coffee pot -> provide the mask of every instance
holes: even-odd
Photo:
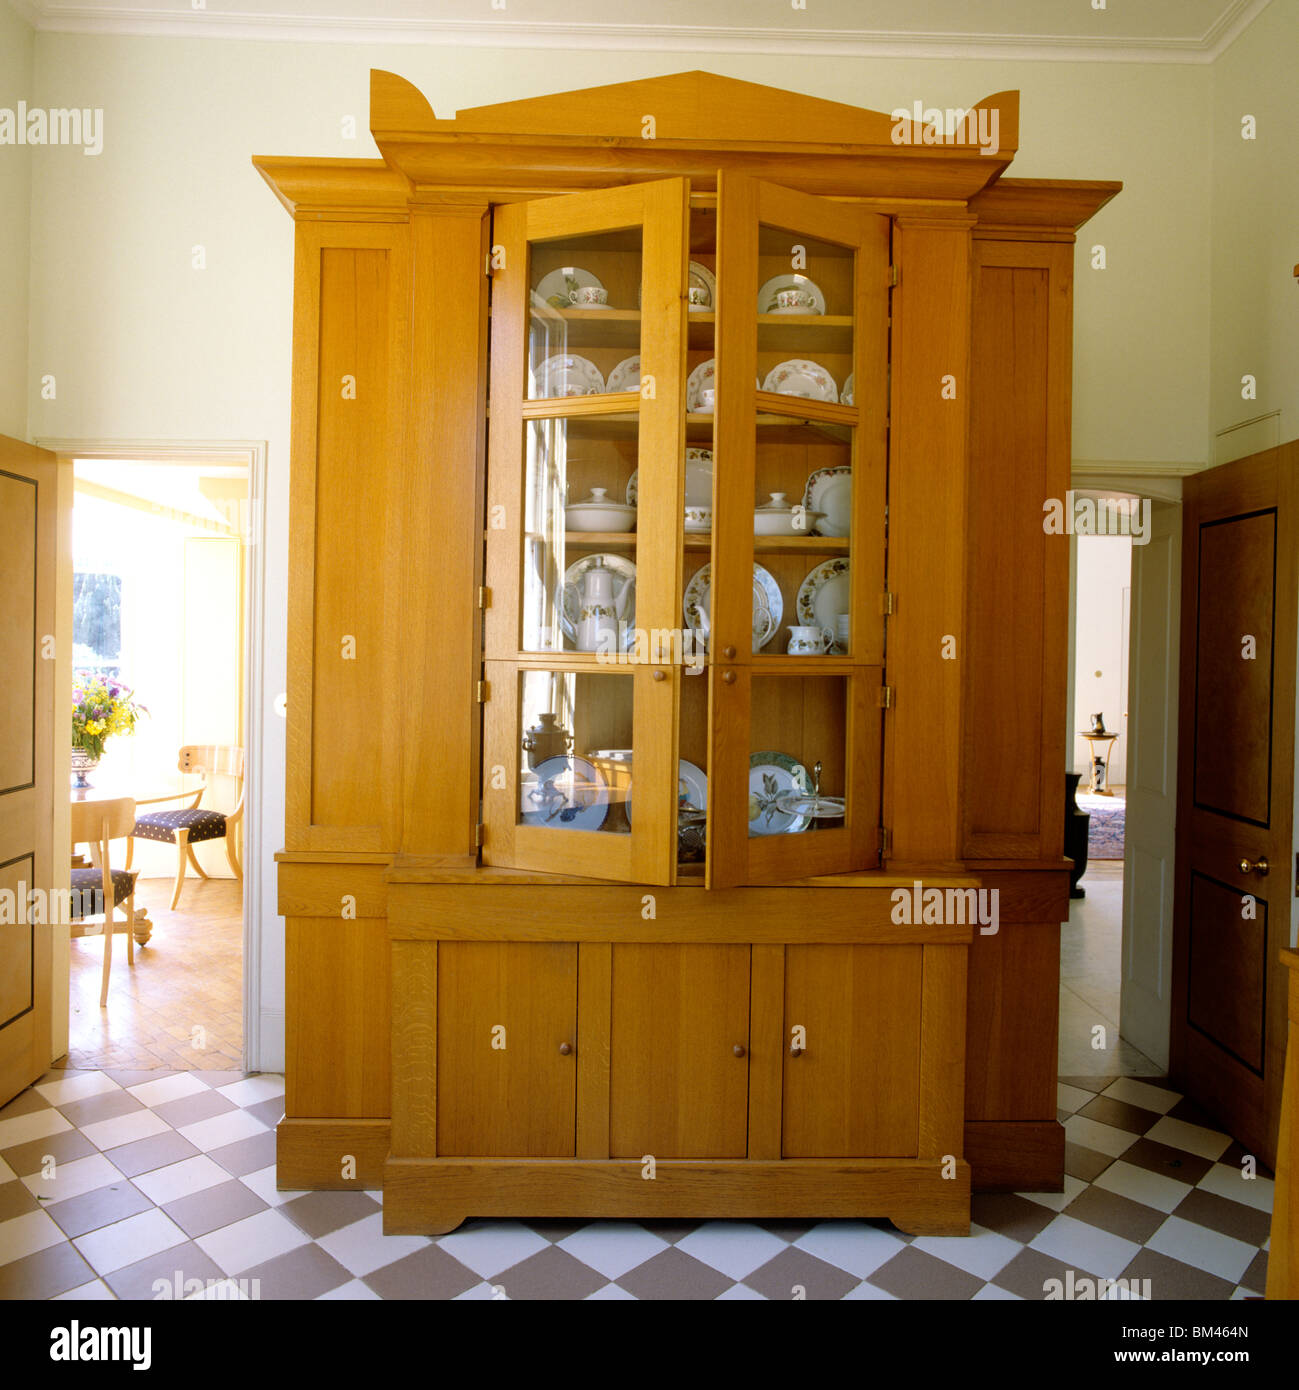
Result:
[[[619,648],[619,632],[628,610],[634,588],[633,581],[627,580],[620,593],[615,591],[615,574],[598,558],[581,578],[581,586],[577,596],[576,646],[579,651],[594,652],[599,651],[616,652]]]

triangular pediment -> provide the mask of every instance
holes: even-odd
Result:
[[[703,71],[692,71],[465,109],[440,120],[421,93],[403,78],[374,69],[371,87],[371,128],[379,136],[502,136],[526,139],[591,140],[653,140],[669,142],[747,144],[787,147],[800,144],[875,147],[891,145],[895,122],[891,114]],[[978,104],[1000,108],[1003,144],[1013,148],[1017,138],[1018,93],[1002,93]]]

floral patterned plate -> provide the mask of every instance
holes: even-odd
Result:
[[[783,613],[783,601],[779,585],[770,572],[760,565],[753,564],[753,618],[752,651],[757,653],[778,631]],[[686,587],[683,604],[684,616],[688,628],[703,635],[706,641],[709,636],[711,563],[706,563],[692,577]]]
[[[536,398],[567,398],[605,393],[605,384],[603,376],[595,365],[584,357],[570,354],[557,354],[546,358],[535,368]]]
[[[605,388],[606,393],[631,392],[639,392],[641,388],[640,355],[634,355],[618,363],[611,371],[608,377]]]
[[[812,789],[811,779],[806,769],[794,759],[783,753],[775,751],[761,751],[751,754],[749,784],[749,833],[750,837],[806,831],[811,822],[811,816],[792,814],[781,809],[778,800],[793,793],[810,794]]]
[[[570,297],[571,291],[586,287],[605,288],[600,280],[590,272],[578,267],[569,266],[556,269],[543,276],[536,287],[535,293],[551,307],[563,310],[573,307]]]
[[[837,403],[839,399],[838,391],[832,375],[820,364],[804,359],[791,359],[779,364],[770,371],[762,384],[762,390],[831,403]]]
[[[852,495],[852,471],[850,465],[816,470],[809,475],[802,503],[806,509],[823,513],[815,528],[820,535],[832,537],[848,537],[851,531]]]
[[[796,595],[797,624],[827,629],[832,633],[837,632],[837,617],[850,611],[850,561],[848,557],[835,557],[819,564],[806,576]],[[837,642],[831,650],[838,653]]]

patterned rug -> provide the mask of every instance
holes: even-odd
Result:
[[[1076,797],[1078,808],[1090,814],[1089,837],[1089,860],[1121,860],[1124,856],[1125,820],[1126,802],[1121,796],[1105,797],[1080,793]]]

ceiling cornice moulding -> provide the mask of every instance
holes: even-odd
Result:
[[[879,31],[811,30],[799,34],[787,28],[576,23],[560,25],[524,22],[502,17],[467,23],[375,16],[317,18],[303,15],[226,12],[204,9],[181,14],[142,7],[107,9],[90,6],[52,6],[45,0],[11,0],[17,10],[40,32],[128,36],[298,42],[367,43],[564,50],[762,54],[870,58],[959,59],[1170,64],[1211,64],[1267,6],[1271,0],[1232,0],[1213,27],[1199,38],[1140,39],[950,33],[923,35]]]

